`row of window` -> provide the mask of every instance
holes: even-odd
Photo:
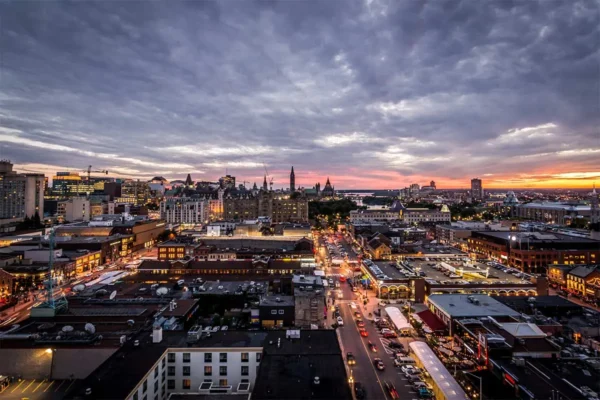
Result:
[[[191,362],[191,353],[182,353],[182,358],[184,363],[188,363]],[[241,362],[249,362],[250,357],[248,352],[242,352],[241,355]],[[213,357],[213,353],[204,353],[204,362],[212,362]],[[219,362],[227,362],[228,357],[228,353],[219,353]],[[170,363],[176,361],[176,353],[168,353],[167,359]],[[260,363],[261,357],[261,353],[256,353],[256,361]],[[280,314],[283,314],[283,310],[280,310]]]
[[[204,366],[204,376],[213,376],[213,366]],[[176,366],[168,366],[167,369],[167,376],[176,376]],[[228,372],[228,366],[219,366],[219,376],[227,376]],[[191,366],[183,366],[182,371],[182,376],[191,376]],[[241,376],[249,376],[249,366],[241,366]]]

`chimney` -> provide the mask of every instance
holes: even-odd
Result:
[[[162,327],[158,326],[160,327],[156,327],[153,329],[152,338],[152,342],[154,343],[158,343],[162,342],[162,338],[163,332]]]

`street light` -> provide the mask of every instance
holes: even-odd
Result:
[[[478,379],[479,381],[479,400],[481,400],[483,399],[482,390],[482,377],[475,375],[469,372],[463,371],[463,373],[474,377]]]

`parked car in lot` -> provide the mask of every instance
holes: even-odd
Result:
[[[374,358],[373,361],[373,363],[376,369],[380,371],[383,371],[385,368],[385,366],[383,362],[380,358]]]
[[[383,333],[383,337],[386,338],[397,338],[398,336],[395,332],[391,331],[390,331]]]
[[[404,345],[401,343],[392,340],[388,343],[388,347],[392,349],[404,349]]]

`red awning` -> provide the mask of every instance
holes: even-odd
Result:
[[[429,328],[433,331],[444,331],[446,327],[444,323],[434,314],[430,310],[426,310],[418,313],[417,314]]]

